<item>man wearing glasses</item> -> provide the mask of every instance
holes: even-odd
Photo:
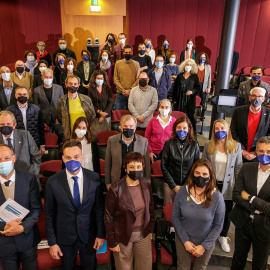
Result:
[[[255,152],[256,146],[257,141],[262,137],[270,135],[270,109],[262,105],[265,99],[266,89],[259,87],[254,87],[250,92],[249,100],[251,105],[246,105],[236,108],[233,114],[231,124],[231,130],[233,139],[241,143],[242,147],[242,155],[244,159],[244,162],[251,162],[257,161],[257,157]]]

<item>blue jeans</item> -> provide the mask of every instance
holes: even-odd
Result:
[[[114,110],[121,110],[126,109],[127,105],[125,108],[125,104],[128,100],[128,97],[126,97],[120,93],[117,92],[116,95],[116,100]]]

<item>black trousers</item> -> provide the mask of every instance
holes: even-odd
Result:
[[[267,262],[270,251],[270,242],[263,242],[258,239],[255,233],[254,226],[250,218],[246,223],[242,229],[235,228],[235,250],[232,262],[231,270],[244,270],[246,264],[248,253],[252,243],[253,249],[252,270],[266,270]]]
[[[60,248],[63,254],[61,258],[64,270],[73,270],[75,267],[76,260],[78,251],[79,251],[80,261],[81,259],[81,265],[82,269],[89,270],[95,270],[96,268],[96,251],[97,250],[93,249],[93,245],[87,244],[82,243],[80,239],[77,239],[75,243],[72,245],[59,245]]]
[[[13,256],[0,257],[0,266],[1,270],[18,270],[20,263],[22,266],[22,270],[36,270],[37,268],[37,246],[26,252],[18,252],[12,255]]]

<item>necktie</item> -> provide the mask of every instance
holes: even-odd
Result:
[[[78,181],[77,183],[78,177],[76,176],[72,176],[73,181],[74,179],[73,195],[74,202],[77,209],[79,209],[80,205],[80,197],[79,188]]]
[[[5,186],[8,187],[11,181],[12,180],[8,180],[4,182]]]
[[[12,147],[13,147],[12,143],[11,142],[11,138],[7,138],[8,145]]]

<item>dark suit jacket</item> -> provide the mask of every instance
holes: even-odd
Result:
[[[10,103],[9,105],[4,91],[3,82],[1,82],[0,87],[0,110],[5,110],[8,106],[17,104],[17,101],[15,97],[15,89],[20,86],[14,83],[13,84],[13,89],[11,94]]]
[[[259,165],[257,161],[253,163],[248,163],[243,165],[239,173],[234,187],[233,194],[233,200],[236,204],[232,211],[230,216],[232,221],[237,228],[242,228],[250,217],[250,215],[254,214],[254,220],[254,225],[255,233],[259,240],[263,242],[270,242],[270,176],[266,181],[257,195],[257,183],[258,167]],[[241,193],[244,190],[252,196],[256,196],[252,203],[242,198]],[[253,213],[257,210],[263,213],[260,214],[255,214]]]
[[[247,148],[248,136],[248,121],[249,109],[249,105],[245,105],[236,108],[232,116],[231,127],[232,138],[242,144],[242,149],[246,150]],[[261,118],[257,129],[251,149],[251,151],[255,151],[257,142],[261,137],[268,136],[270,135],[270,109],[264,106],[262,106]]]
[[[100,179],[98,174],[89,170],[82,168],[83,172],[83,200],[78,211],[75,205],[67,180],[66,169],[63,170],[49,178],[46,185],[45,198],[45,209],[46,231],[49,246],[57,244],[68,245],[72,245],[79,237],[82,242],[93,246],[95,238],[105,238],[105,232],[103,216],[104,212],[104,202],[101,191],[100,183]]]
[[[21,225],[24,227],[25,231],[17,236],[11,237],[7,237],[0,234],[0,257],[12,256],[15,252],[25,252],[29,250],[35,246],[41,241],[38,228],[36,224],[42,212],[42,208],[37,181],[35,176],[32,174],[20,171],[15,171],[15,193],[14,200],[22,206],[29,210],[30,212],[23,220]],[[1,185],[0,186],[0,206],[6,201]],[[0,222],[0,230],[3,231],[6,223]]]
[[[83,84],[88,84],[90,80],[90,78],[93,72],[95,71],[96,67],[95,63],[94,63],[91,61],[89,61],[89,76],[87,81],[85,80],[85,76],[83,64],[83,61],[82,61],[77,64],[77,71],[80,72],[82,81],[85,83]]]

